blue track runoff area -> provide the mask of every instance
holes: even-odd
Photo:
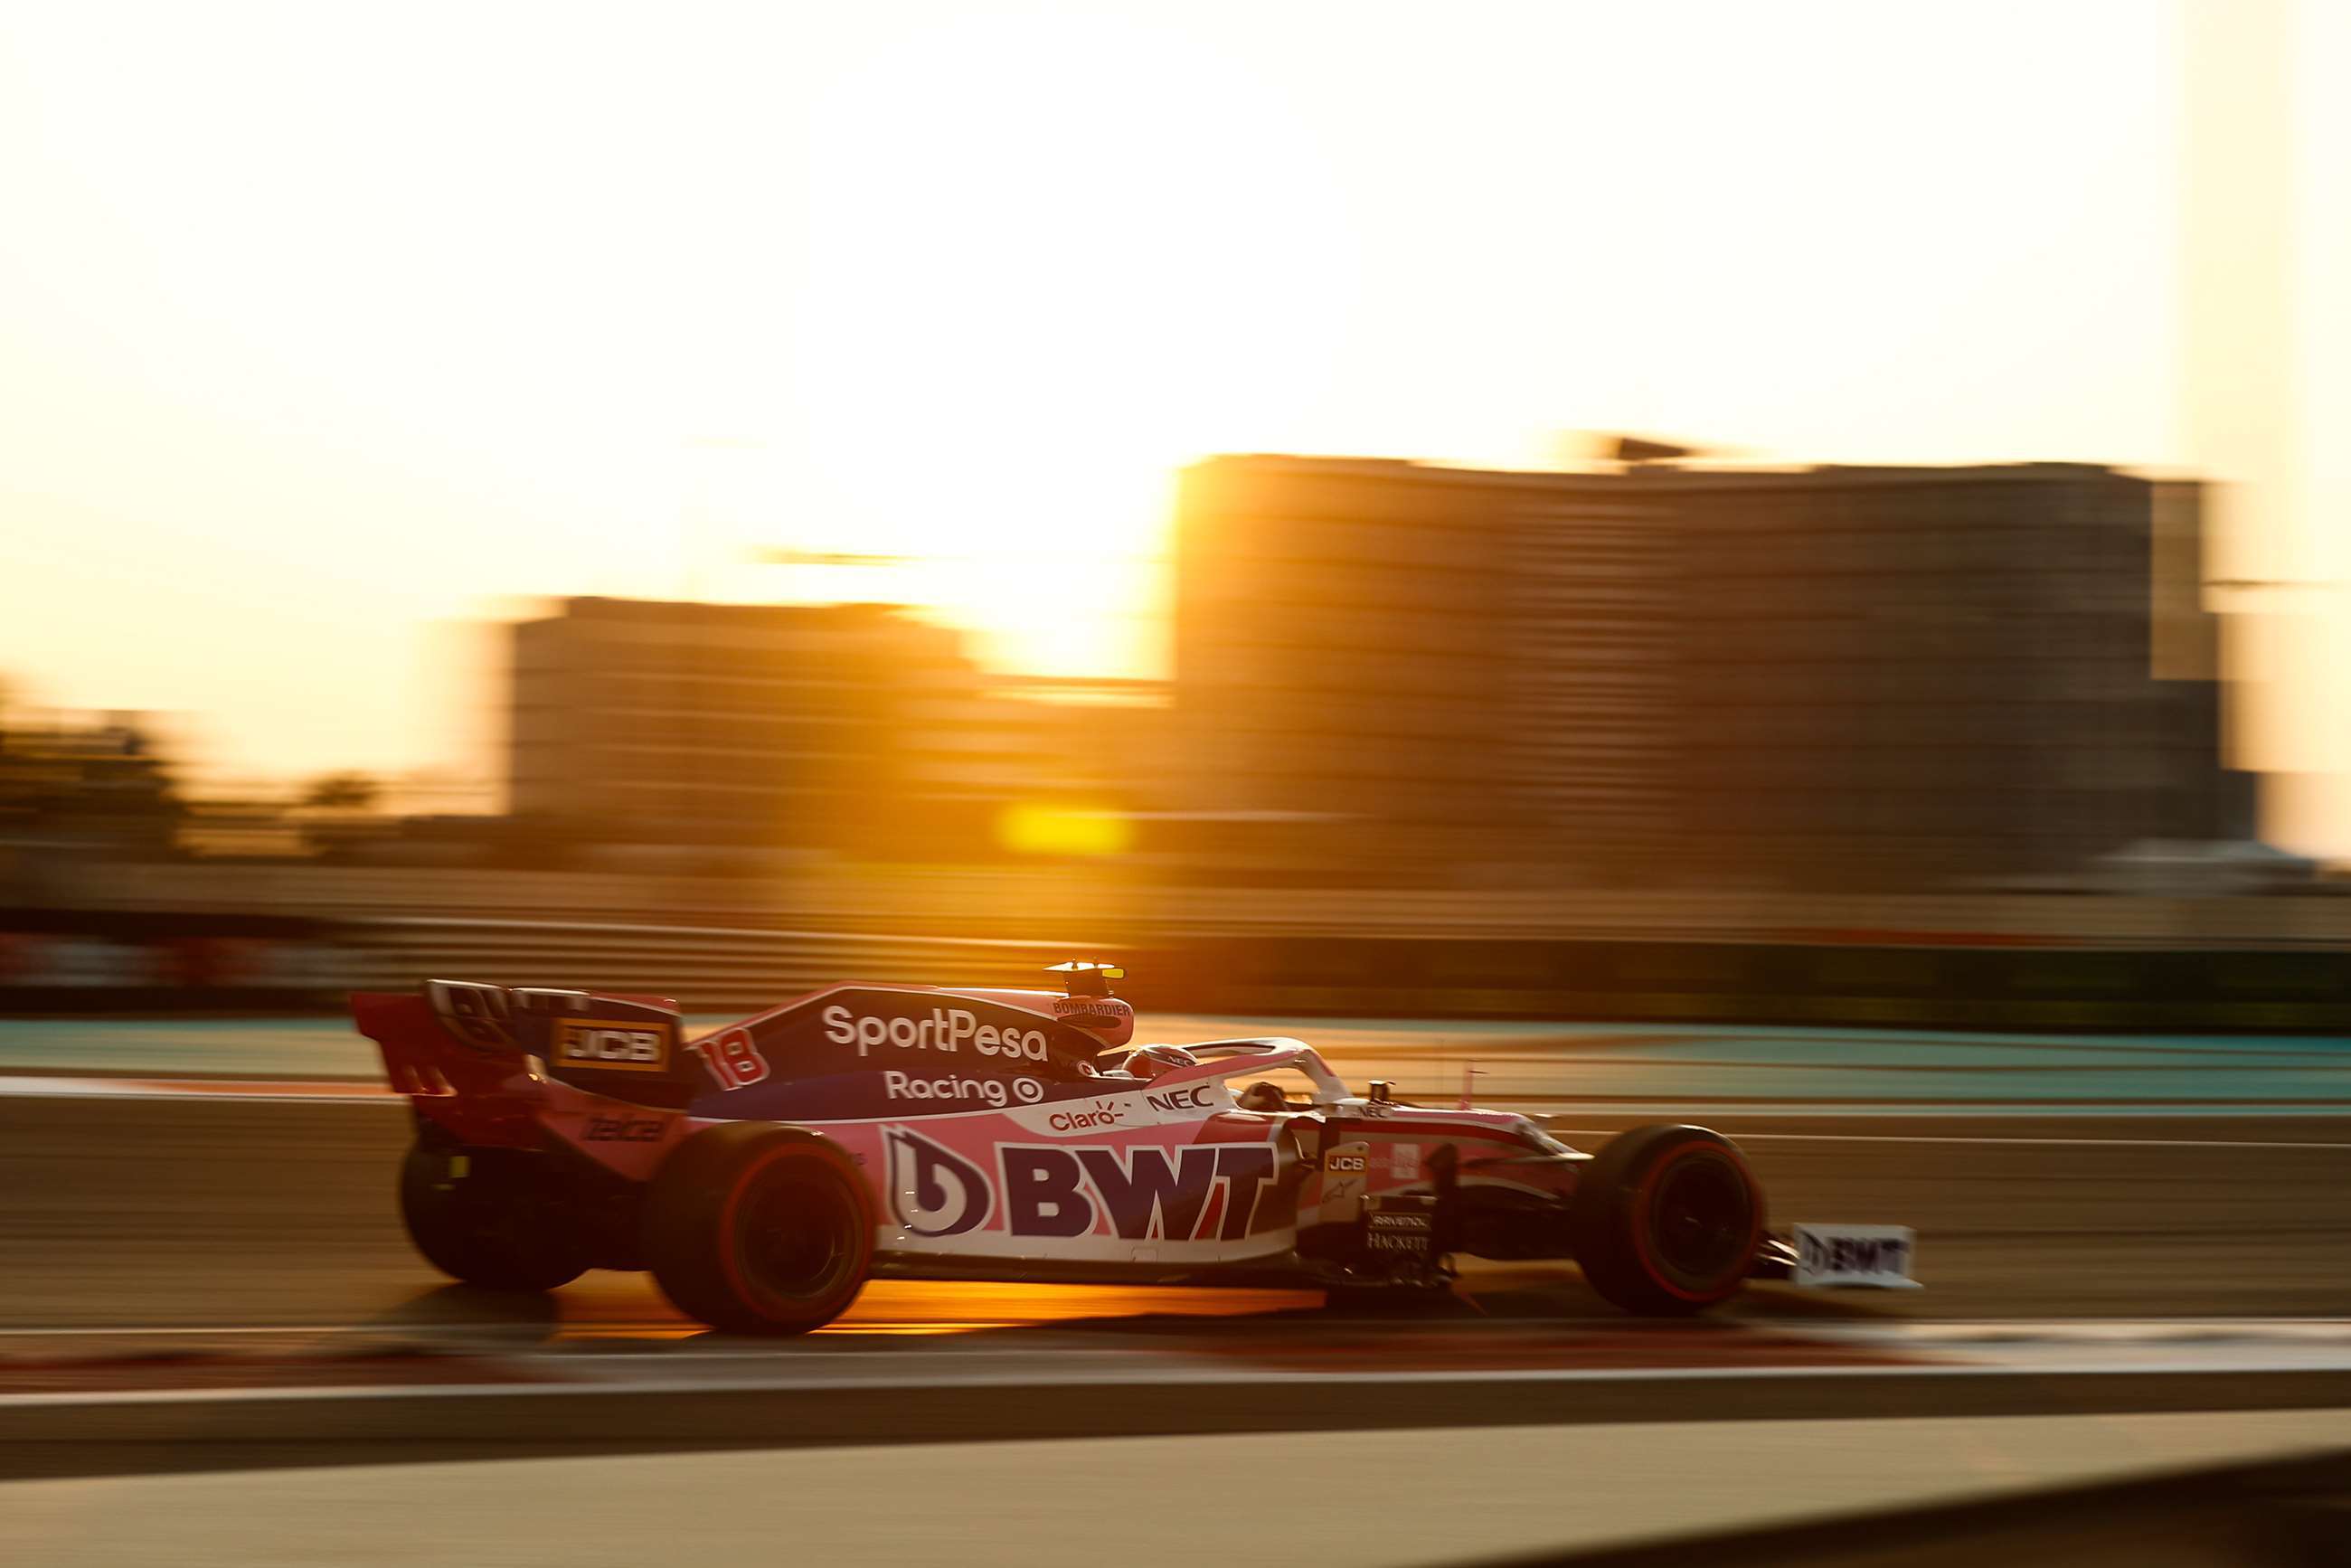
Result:
[[[1266,1033],[1292,1034],[1316,1044],[1350,1078],[1392,1077],[1406,1092],[1454,1094],[1472,1064],[1479,1100],[1619,1103],[1795,1105],[1883,1109],[2178,1113],[2214,1109],[2238,1113],[2351,1113],[2351,1040],[2320,1038],[1974,1034],[1885,1030],[1646,1026],[1354,1019],[1258,1019],[1163,1015],[1146,1018],[1137,1038],[1184,1040]],[[337,1018],[283,1019],[0,1019],[0,1073],[374,1081],[379,1071],[372,1047]]]

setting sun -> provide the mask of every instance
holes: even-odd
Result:
[[[774,525],[791,543],[896,551],[937,561],[900,574],[901,585],[986,630],[1009,661],[1063,671],[1120,671],[1158,662],[1134,622],[1151,612],[1169,470],[1201,453],[1296,423],[1334,353],[1350,250],[1313,143],[1262,83],[1176,35],[1104,18],[954,25],[877,47],[817,101],[809,135],[819,158],[805,217],[809,261],[794,326],[789,450],[775,476],[789,497]],[[1273,372],[1243,369],[1277,340],[1294,349]]]

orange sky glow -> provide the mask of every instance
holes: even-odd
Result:
[[[2327,100],[2351,58],[2351,7],[2259,0],[2293,32],[2279,249],[2298,355],[2262,453],[2215,457],[2195,392],[2189,296],[2197,193],[2184,175],[2192,41],[2226,9],[2105,0],[1979,4],[1134,4],[13,6],[0,13],[0,676],[30,702],[173,712],[191,762],[222,777],[483,766],[477,724],[456,722],[479,647],[453,628],[538,594],[906,597],[975,630],[988,658],[1018,668],[1157,673],[1165,665],[1162,555],[1170,470],[1216,450],[1305,450],[1538,464],[1565,430],[1644,429],[1773,459],[1925,462],[2058,458],[2179,470],[2265,465],[2264,523],[2241,575],[2341,582],[2351,467],[2306,434],[2351,407],[2351,113]],[[2247,648],[2290,695],[2271,766],[2347,773],[2329,589],[2295,631]],[[904,554],[900,569],[749,566],[757,547]]]

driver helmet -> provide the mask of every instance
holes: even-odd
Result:
[[[1289,1109],[1287,1099],[1280,1086],[1272,1082],[1261,1080],[1249,1084],[1237,1098],[1237,1104],[1240,1110],[1261,1113],[1278,1113]]]
[[[1123,1071],[1138,1078],[1150,1080],[1176,1068],[1196,1065],[1198,1060],[1189,1051],[1173,1045],[1153,1044],[1139,1048],[1128,1053],[1122,1064]]]

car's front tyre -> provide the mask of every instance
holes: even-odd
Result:
[[[709,1127],[681,1145],[654,1176],[643,1209],[643,1253],[654,1279],[670,1300],[686,1314],[729,1333],[775,1335],[803,1333],[833,1321],[855,1300],[872,1266],[876,1219],[865,1176],[846,1153],[830,1140],[802,1129],[745,1121]]]
[[[1570,1216],[1576,1260],[1595,1291],[1622,1309],[1645,1315],[1685,1315],[1712,1307],[1738,1292],[1748,1276],[1764,1229],[1764,1197],[1735,1145],[1708,1129],[1686,1125],[1654,1125],[1629,1130],[1609,1141],[1580,1176]]]

